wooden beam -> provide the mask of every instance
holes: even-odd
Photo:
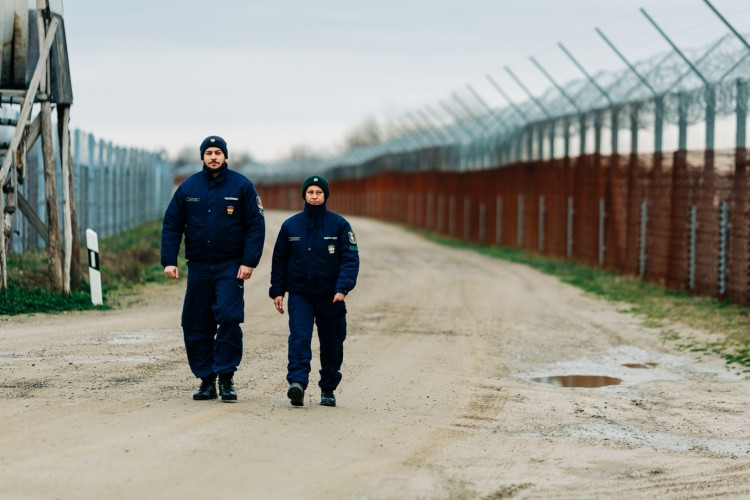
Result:
[[[30,224],[34,227],[46,244],[48,243],[47,227],[45,224],[37,214],[34,208],[19,191],[17,194],[18,206],[21,211]]]
[[[35,143],[38,139],[40,135],[41,131],[41,116],[37,115],[34,119],[29,126],[28,132],[26,140],[26,147],[27,151],[32,149]]]

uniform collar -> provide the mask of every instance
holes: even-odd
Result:
[[[310,216],[314,216],[320,213],[327,211],[326,201],[321,205],[312,205],[306,202],[303,210],[304,214]]]
[[[218,180],[223,178],[225,173],[228,169],[228,165],[226,161],[219,169],[218,172],[214,178],[214,171],[208,169],[204,163],[202,171],[209,179]]]

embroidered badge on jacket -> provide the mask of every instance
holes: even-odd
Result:
[[[231,206],[227,206],[227,214],[229,215],[233,215],[234,211],[234,207],[230,205]]]
[[[328,245],[328,248],[329,254],[334,254],[335,252],[335,245]]]

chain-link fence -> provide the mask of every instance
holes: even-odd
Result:
[[[750,214],[747,172],[747,119],[750,46],[741,34],[734,32],[699,50],[670,52],[627,66],[621,71],[588,76],[562,86],[555,83],[541,96],[530,96],[527,101],[481,112],[456,115],[451,122],[416,128],[390,140],[315,163],[296,164],[291,168],[253,172],[267,208],[300,208],[299,181],[314,171],[328,176],[332,183],[331,209],[348,213],[383,218],[470,242],[515,247],[637,276],[677,289],[746,304],[750,301]]]
[[[72,134],[71,141],[79,239],[85,241],[85,230],[90,227],[102,237],[118,234],[139,224],[159,219],[172,194],[173,188],[173,166],[163,155],[139,149],[119,146],[76,129]],[[33,210],[40,218],[42,223],[46,223],[44,170],[41,144],[37,144],[28,154],[26,176],[23,187],[24,196]],[[10,252],[16,252],[45,247],[44,238],[30,219],[19,214],[16,219],[11,237]],[[62,178],[58,175],[58,192],[62,192]],[[62,226],[62,200],[60,200],[60,214]],[[59,153],[56,157],[59,164]]]

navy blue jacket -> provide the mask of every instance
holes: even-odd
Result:
[[[303,211],[287,219],[281,226],[274,248],[272,260],[271,283],[268,295],[272,298],[283,296],[286,292],[303,295],[333,295],[337,293],[346,294],[355,287],[359,269],[359,257],[356,237],[349,223],[341,216],[328,210],[326,205],[314,206],[306,203]]]
[[[255,187],[245,176],[228,168],[225,163],[217,177],[213,177],[211,172],[204,166],[202,171],[187,178],[176,190],[164,216],[161,245],[161,262],[163,266],[176,265],[183,233],[185,237],[185,256],[188,261],[214,263],[237,260],[243,265],[253,268],[257,267],[262,254],[265,235],[265,221],[262,203]]]

